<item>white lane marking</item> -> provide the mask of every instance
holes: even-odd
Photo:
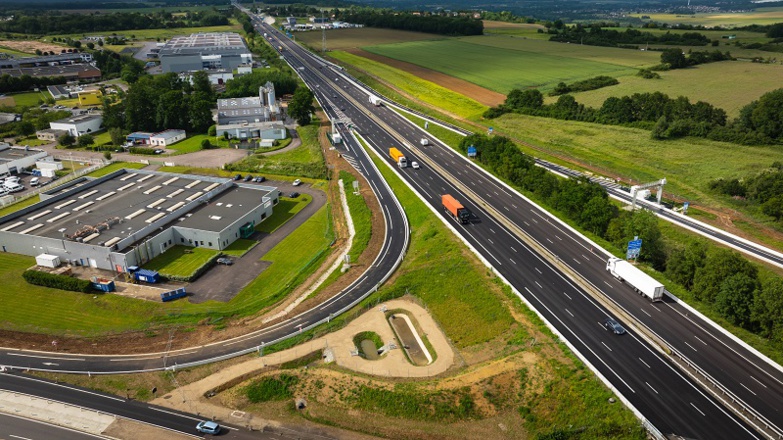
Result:
[[[492,240],[491,239],[487,239],[490,244],[494,244]]]
[[[25,437],[9,434],[10,437],[13,438],[24,440],[32,440],[32,439]]]
[[[697,336],[694,335],[695,340],[696,339],[704,345],[707,346],[707,343],[701,339]]]
[[[570,300],[572,300],[571,296],[570,296],[565,292],[562,293]]]
[[[530,226],[530,224],[526,221],[523,220],[523,223],[528,226]]]
[[[539,287],[540,289],[541,287],[543,290],[543,286],[537,281],[535,281],[535,285],[536,283]]]
[[[690,405],[703,416],[706,416],[697,406],[691,402]]]
[[[532,221],[537,224],[538,222],[536,219],[532,218],[531,219]]]
[[[534,270],[538,272],[540,274],[542,274],[541,270],[540,270],[536,267],[534,267]]]
[[[496,232],[491,228],[488,229],[494,234],[496,234]]]
[[[6,354],[10,356],[26,357],[44,359],[64,360],[69,361],[85,361],[85,359],[83,358],[55,357],[57,356],[40,356],[28,354],[18,353],[7,352]]]
[[[644,383],[648,385],[647,386],[653,390],[656,394],[659,394],[658,391],[647,382]]]
[[[509,259],[512,263],[516,265],[517,264],[513,259]]]
[[[510,212],[509,208],[505,206],[502,207],[507,211]]]
[[[516,253],[518,252],[512,247],[509,248]]]
[[[684,342],[685,344],[686,345],[692,349],[692,350],[697,351],[699,350],[697,350],[687,342]]]
[[[601,343],[610,351],[614,351],[611,348],[602,341]]]
[[[742,383],[740,382],[739,384],[748,391],[755,396],[758,395]]]
[[[565,309],[566,312],[570,315],[571,315],[572,318],[575,317],[572,312],[569,311],[571,310]]]
[[[650,365],[641,358],[637,358],[649,369],[651,369]]]
[[[516,209],[518,209],[518,207],[516,205],[512,204],[511,206]]]
[[[613,286],[606,281],[605,280],[603,281],[608,287],[613,288]]]
[[[100,397],[121,402],[126,402],[126,399],[119,398],[105,395],[94,392],[88,391],[83,389],[79,389],[69,386],[57,383],[48,382],[42,380],[27,376],[14,376],[18,379],[22,379],[34,382],[43,383],[50,386],[55,386],[66,389],[74,391],[78,393],[83,393]]]
[[[754,376],[750,375],[749,377],[765,388],[769,388],[766,385],[761,382],[756,378]]]
[[[474,242],[479,246],[491,257],[500,265],[502,265],[502,263],[490,252],[480,243],[480,241],[475,238],[463,225],[462,227],[463,231],[468,235],[469,235]]]
[[[581,265],[581,262],[575,258],[573,258],[573,261],[578,264]]]
[[[557,235],[554,236],[559,240],[562,241],[562,238],[561,238]]]
[[[545,239],[551,244],[555,244],[548,238]]]
[[[651,316],[646,310],[642,309],[639,310],[643,311],[641,312],[647,315],[648,317],[652,317]]]
[[[589,261],[589,258],[583,254],[580,255],[585,259]]]

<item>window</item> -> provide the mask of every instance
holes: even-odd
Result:
[[[189,244],[193,244],[193,240],[191,239],[188,240]]]
[[[264,213],[266,212],[262,213],[261,218],[262,220],[266,218],[266,213]]]
[[[170,238],[168,241],[169,246],[170,245],[172,244],[172,240]]]
[[[181,243],[184,243],[185,241],[185,239],[181,237]]]
[[[212,242],[208,242],[208,246],[212,247]]]
[[[200,241],[200,245],[202,245],[203,247],[204,243],[203,241],[202,241]]]

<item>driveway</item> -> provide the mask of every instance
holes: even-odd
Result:
[[[190,303],[200,303],[210,300],[228,302],[243,288],[263,272],[271,263],[260,259],[271,249],[300,226],[319,209],[326,204],[327,198],[324,192],[312,188],[305,183],[295,188],[290,182],[274,181],[266,181],[262,185],[278,187],[285,195],[295,189],[301,193],[306,193],[312,196],[312,202],[271,234],[263,233],[257,233],[251,238],[260,242],[243,257],[234,260],[234,264],[230,266],[219,265],[212,268],[187,287]]]

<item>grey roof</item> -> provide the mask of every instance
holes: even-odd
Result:
[[[269,187],[244,187],[234,186],[213,199],[207,204],[192,212],[192,215],[177,224],[177,226],[218,232],[229,226],[250,210],[263,203],[261,199],[277,189]]]
[[[7,68],[5,67],[13,68],[18,67],[21,65],[28,65],[40,63],[58,62],[65,61],[72,61],[81,60],[81,53],[66,53],[64,54],[60,54],[43,56],[27,57],[22,57],[0,61],[0,68]]]
[[[92,77],[101,75],[100,70],[88,64],[72,64],[70,65],[28,67],[0,68],[0,75],[7,74],[16,77],[24,75],[29,75],[34,77],[41,76],[53,76],[76,77],[86,75]]]
[[[187,36],[181,36],[172,38],[160,49],[159,54],[161,58],[166,56],[189,55],[202,54],[200,55],[241,54],[250,52],[241,36],[236,33],[198,33]]]
[[[41,153],[43,150],[24,148],[26,147],[11,147],[9,148],[4,148],[0,149],[0,162],[7,162],[17,160],[26,157]]]
[[[76,124],[85,122],[96,119],[102,119],[102,115],[92,114],[86,114],[82,115],[73,116],[61,119],[53,122],[56,123],[61,123],[65,124],[69,123]]]
[[[185,133],[185,131],[180,129],[169,129],[161,132],[155,133],[150,136],[150,138],[160,138],[169,139]]]

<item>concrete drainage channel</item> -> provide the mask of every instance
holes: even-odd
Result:
[[[432,363],[432,357],[413,325],[410,319],[407,315],[400,313],[389,315],[388,321],[409,359],[415,366],[425,366]]]

